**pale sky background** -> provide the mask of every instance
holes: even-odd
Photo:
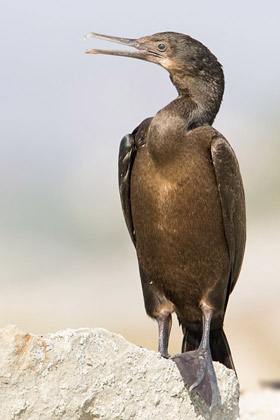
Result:
[[[119,143],[123,135],[129,133],[145,118],[153,115],[176,96],[176,92],[165,70],[153,64],[121,57],[84,55],[84,49],[113,45],[92,39],[84,41],[83,36],[90,31],[133,38],[169,30],[186,33],[206,44],[224,66],[226,89],[221,109],[214,125],[229,140],[239,159],[247,197],[248,239],[244,265],[238,284],[230,300],[226,320],[226,330],[243,387],[254,388],[259,380],[280,379],[279,297],[280,247],[279,243],[280,227],[280,150],[279,139],[280,83],[280,31],[279,27],[280,5],[278,1],[155,1],[79,1],[65,0],[31,1],[2,1],[0,19],[0,190],[0,325],[15,324],[28,332],[42,333],[64,328],[103,327],[119,333],[138,344],[156,349],[157,327],[145,314],[135,254],[122,217],[117,184],[117,159]],[[181,336],[178,330],[173,338],[172,351],[180,351]]]

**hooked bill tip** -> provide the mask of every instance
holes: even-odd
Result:
[[[97,38],[102,37],[102,35],[92,32],[89,33],[84,36],[84,40],[87,40],[89,38]]]
[[[84,36],[84,40],[86,40],[91,37],[93,37],[93,33],[91,33],[93,32],[89,33]]]

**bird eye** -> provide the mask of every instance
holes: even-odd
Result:
[[[159,43],[157,47],[159,51],[165,51],[166,49],[166,45],[164,43],[160,43],[160,45]]]

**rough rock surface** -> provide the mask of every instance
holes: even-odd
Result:
[[[120,419],[162,420],[167,419],[186,420],[191,419],[234,420],[239,418],[238,399],[238,384],[234,373],[216,362],[215,366],[220,390],[222,404],[221,408],[211,416],[207,407],[194,391],[190,396],[173,361],[161,358],[158,353],[141,348],[128,342],[122,337],[102,329],[89,329],[67,330],[44,336],[37,336],[23,332],[15,327],[8,327],[0,330],[0,406],[1,420],[48,420],[63,419],[67,420]]]

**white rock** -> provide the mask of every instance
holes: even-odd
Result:
[[[83,329],[62,331],[42,337],[25,333],[12,326],[0,330],[0,406],[1,420],[51,420],[55,419],[74,420],[113,419],[126,420],[132,419],[139,420],[165,419],[188,420],[204,419],[219,420],[239,420],[238,399],[238,383],[234,373],[216,362],[215,368],[221,396],[222,405],[211,418],[208,408],[195,392],[190,395],[184,386],[183,381],[174,362],[162,358],[155,352],[138,347],[128,342],[122,337],[102,329]]]

